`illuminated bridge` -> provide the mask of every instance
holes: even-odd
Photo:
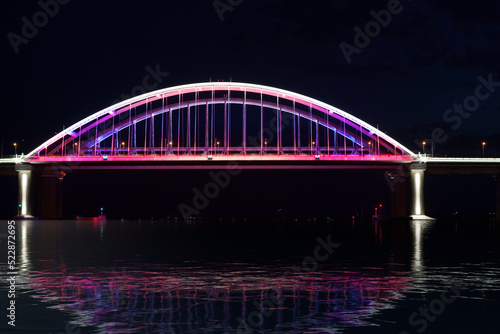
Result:
[[[393,191],[393,216],[425,217],[423,185],[424,171],[440,173],[487,173],[495,176],[500,174],[500,159],[437,159],[419,156],[385,133],[356,117],[331,105],[303,95],[277,88],[253,84],[229,82],[211,82],[172,87],[144,94],[116,104],[95,113],[67,128],[46,141],[25,156],[1,161],[6,169],[14,166],[19,175],[20,217],[38,216],[52,218],[60,217],[62,205],[61,181],[67,170],[115,169],[220,169],[236,164],[243,169],[355,169],[378,170],[386,172],[390,180],[396,180]]]

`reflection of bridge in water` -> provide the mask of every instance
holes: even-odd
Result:
[[[392,213],[394,217],[412,216],[425,219],[424,198],[424,172],[450,174],[488,174],[497,176],[497,216],[500,210],[500,159],[463,159],[432,158],[416,154],[379,129],[348,113],[333,106],[306,96],[277,88],[251,84],[227,82],[212,82],[172,87],[145,94],[116,104],[91,115],[60,132],[37,147],[25,157],[0,161],[0,166],[17,170],[19,174],[19,216],[28,218],[34,216],[60,218],[62,214],[62,179],[67,171],[115,169],[144,170],[159,169],[223,169],[230,162],[238,164],[240,168],[255,169],[343,169],[372,170],[384,172],[394,181]]]
[[[301,272],[284,276],[285,272],[301,262],[302,258],[293,262],[274,265],[249,262],[208,263],[201,261],[180,262],[176,264],[142,263],[143,259],[120,260],[121,267],[101,266],[87,266],[95,259],[91,256],[79,267],[66,262],[67,251],[59,252],[56,245],[62,241],[50,231],[39,233],[46,230],[30,221],[19,221],[22,238],[19,251],[20,267],[20,288],[32,291],[42,304],[68,312],[78,327],[95,326],[103,333],[123,333],[141,331],[146,322],[150,333],[173,332],[202,332],[208,328],[230,332],[240,326],[239,318],[248,324],[250,315],[256,312],[263,320],[261,330],[301,331],[293,327],[300,323],[307,328],[317,327],[330,328],[349,326],[366,326],[379,313],[393,308],[397,300],[401,300],[412,285],[412,279],[397,269],[381,268],[379,264],[374,267],[359,267],[345,263],[340,265],[334,262],[320,264],[319,270],[307,273]],[[92,234],[99,239],[100,231],[114,222],[82,222],[75,224],[88,231],[92,223]],[[273,300],[274,292],[285,298],[269,312],[269,301]],[[40,245],[46,246],[48,242],[57,249],[44,248],[46,254],[40,255]]]
[[[103,330],[108,322],[132,328],[144,323],[173,332],[187,332],[201,330],[207,326],[228,330],[238,327],[238,319],[246,319],[257,310],[264,321],[262,329],[272,322],[285,331],[288,323],[310,322],[319,326],[359,326],[367,323],[363,319],[390,307],[395,300],[401,299],[410,279],[402,277],[371,277],[366,272],[362,274],[347,270],[324,270],[310,275],[306,278],[292,277],[269,277],[277,273],[265,267],[250,267],[244,263],[227,263],[228,271],[223,271],[208,267],[161,268],[161,272],[136,271],[131,268],[118,269],[114,272],[102,267],[93,272],[67,273],[42,271],[30,277],[30,288],[35,289],[43,301],[58,304],[57,309],[69,311],[78,316],[77,325],[82,326],[99,325]],[[272,308],[271,315],[267,317],[274,290],[285,300]]]

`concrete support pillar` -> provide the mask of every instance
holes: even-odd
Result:
[[[39,168],[38,169],[32,165],[21,165],[16,165],[16,170],[18,173],[19,188],[18,197],[18,206],[17,217],[27,219],[38,217],[53,219],[57,219],[62,218],[62,179],[66,174],[60,171],[46,172]]]
[[[386,177],[390,187],[391,191],[391,218],[399,218],[408,217],[408,186],[409,184],[407,175],[406,175],[401,168],[400,170],[393,171],[391,172],[387,172]]]
[[[433,219],[425,215],[424,198],[424,173],[427,167],[426,164],[413,164],[410,166],[411,188],[411,204],[410,217],[413,219]]]
[[[40,201],[41,207],[41,211],[40,213],[41,217],[51,219],[58,219],[62,218],[62,184],[63,178],[66,174],[63,172],[59,171],[57,172],[43,173],[41,176],[41,197]]]
[[[18,207],[17,216],[20,218],[33,218],[33,211],[34,213],[33,203],[34,193],[33,188],[32,175],[33,171],[32,166],[28,165],[16,165],[16,170],[18,173]]]

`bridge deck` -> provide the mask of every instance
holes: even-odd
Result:
[[[500,158],[456,158],[440,157],[436,158],[424,156],[415,158],[411,156],[391,155],[333,155],[329,156],[321,155],[283,155],[269,154],[265,155],[255,154],[243,155],[239,154],[195,155],[132,155],[96,156],[60,156],[24,158],[0,159],[0,174],[13,174],[16,166],[25,165],[31,165],[49,170],[86,170],[127,169],[133,170],[176,169],[222,169],[236,165],[242,169],[337,169],[370,170],[389,170],[416,163],[426,164],[426,173],[433,174],[500,174]]]

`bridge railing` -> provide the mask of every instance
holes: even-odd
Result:
[[[230,147],[184,147],[172,146],[168,147],[112,148],[100,148],[69,152],[63,155],[59,154],[52,155],[52,157],[75,157],[110,156],[139,156],[158,155],[162,156],[175,155],[322,155],[326,156],[355,155],[375,155],[375,153],[368,150],[355,147],[299,147],[291,147],[289,146],[279,147],[274,146],[270,147],[245,147],[240,146]]]

